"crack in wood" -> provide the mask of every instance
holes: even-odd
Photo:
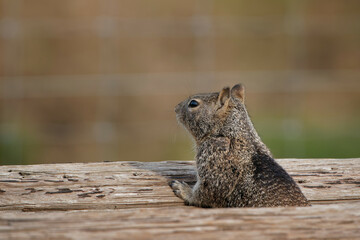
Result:
[[[44,182],[49,182],[58,183],[65,182],[62,180],[53,180],[45,179]]]
[[[74,192],[74,191],[68,188],[58,188],[58,190],[53,192],[47,192],[44,194],[57,194],[70,193]]]
[[[95,194],[103,193],[103,191],[101,191],[98,189],[97,189],[93,191],[80,194],[78,194],[79,199],[80,198],[83,198],[90,197]]]
[[[327,188],[331,188],[331,186],[317,185],[311,186],[313,185],[303,185],[303,187],[308,188],[320,188],[318,189]]]
[[[44,191],[45,190],[40,189],[38,190],[34,188],[26,188],[25,190],[30,192],[23,193],[20,195],[28,195],[32,193]]]

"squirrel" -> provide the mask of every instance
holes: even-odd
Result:
[[[188,131],[194,138],[196,145],[196,155],[197,183],[191,188],[187,183],[173,180],[169,184],[176,196],[184,200],[185,204],[200,207],[214,207],[218,208],[231,207],[266,207],[289,206],[310,206],[309,202],[303,194],[299,187],[289,174],[274,160],[270,151],[260,138],[254,127],[245,107],[245,87],[241,84],[237,84],[231,88],[227,87],[223,88],[221,92],[198,94],[192,96],[177,105],[175,109],[177,119]]]

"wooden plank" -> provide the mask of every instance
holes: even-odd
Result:
[[[172,179],[178,179],[193,183],[195,179],[195,171],[193,162],[172,162],[155,162],[149,163],[131,162],[88,163],[66,164],[32,165],[26,166],[0,166],[0,184],[1,194],[0,209],[5,210],[21,209],[30,211],[51,210],[124,208],[135,207],[155,207],[181,205],[182,201],[175,196],[166,183]],[[333,202],[348,200],[360,200],[360,179],[359,175],[360,169],[360,159],[318,159],[314,160],[308,159],[283,159],[278,161],[288,171],[300,185],[304,193],[313,204]]]
[[[181,200],[175,197],[167,183],[170,179],[178,179],[194,183],[195,173],[193,162],[181,162],[177,161],[146,163],[134,162],[89,163],[17,166],[0,166],[0,239],[182,239],[188,237],[203,239],[236,239],[240,238],[275,239],[360,239],[360,159],[281,159],[277,161],[298,181],[304,193],[312,203],[313,207],[297,208],[293,207],[279,208],[268,208],[206,209],[184,206]]]
[[[0,235],[14,239],[185,239],[189,238],[195,239],[294,239],[360,239],[360,219],[359,204],[354,204],[321,205],[302,208],[267,208],[253,209],[249,208],[227,209],[203,209],[192,207],[175,206],[167,208],[133,208],[117,210],[90,210],[63,212],[31,212],[21,213],[13,211],[6,211],[1,214],[0,229]]]

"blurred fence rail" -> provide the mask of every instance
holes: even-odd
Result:
[[[211,91],[224,85],[229,85],[239,82],[244,82],[249,88],[251,92],[332,92],[360,92],[360,71],[332,71],[327,70],[323,71],[259,71],[225,72],[159,73],[147,74],[119,74],[85,75],[49,76],[5,77],[0,77],[1,90],[2,98],[27,98],[93,96],[124,96],[167,95],[182,95],[191,94],[194,85],[200,88],[204,91]]]

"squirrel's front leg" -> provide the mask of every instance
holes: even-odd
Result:
[[[192,190],[191,188],[187,183],[174,180],[175,181],[171,181],[170,184],[169,184],[176,196],[184,200],[187,204],[191,204],[190,201],[192,197]]]
[[[176,196],[184,200],[185,204],[189,205],[198,206],[202,206],[199,196],[199,182],[197,182],[193,189],[186,183],[175,180],[170,182],[170,185],[174,192]]]

